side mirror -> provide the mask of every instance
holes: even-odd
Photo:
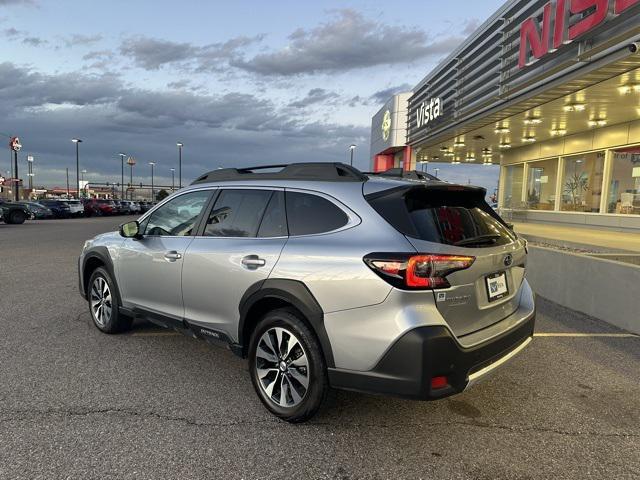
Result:
[[[133,238],[138,239],[142,237],[140,233],[140,225],[138,221],[132,221],[122,224],[119,228],[119,232],[122,237],[129,238]]]

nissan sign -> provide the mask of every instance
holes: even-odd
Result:
[[[572,42],[614,16],[619,15],[640,2],[640,0],[555,0],[546,4],[543,9],[541,22],[535,17],[530,18],[523,22],[520,28],[520,46],[518,67],[522,69],[537,60],[558,49],[564,45]]]

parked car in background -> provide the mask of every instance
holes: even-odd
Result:
[[[49,219],[54,217],[53,211],[47,207],[37,202],[24,202],[27,207],[31,213],[34,219]]]
[[[153,205],[151,202],[143,201],[140,202],[141,212],[142,213],[146,213]]]
[[[116,210],[116,214],[121,215],[128,215],[130,210],[127,202],[122,200],[113,200]]]
[[[28,219],[32,217],[32,215],[26,204],[19,202],[8,202],[0,198],[0,217],[5,224],[22,224]]]
[[[128,201],[128,202],[130,206],[130,210],[131,214],[137,214],[141,213],[141,208],[139,203],[134,201]]]
[[[61,200],[53,199],[44,199],[38,202],[52,211],[54,218],[69,218],[71,215],[71,210],[69,204]]]
[[[101,199],[89,199],[84,203],[85,215],[88,216],[95,216],[116,215],[118,212],[117,207],[113,200]]]
[[[65,199],[60,201],[62,201],[69,205],[70,211],[70,215],[73,217],[79,217],[84,216],[84,207],[83,203],[79,200],[69,199]]]

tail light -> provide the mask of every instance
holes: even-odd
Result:
[[[421,254],[417,255],[407,254],[378,254],[374,253],[366,256],[364,260],[369,267],[382,278],[397,288],[406,289],[431,289],[446,288],[451,287],[446,277],[453,272],[470,268],[476,257],[470,256],[436,254]]]

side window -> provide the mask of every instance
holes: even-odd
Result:
[[[289,234],[293,236],[298,235],[307,235],[327,232],[335,230],[347,224],[348,220],[347,214],[331,202],[322,197],[316,195],[294,192],[286,192],[286,209],[288,222]]]
[[[283,237],[288,235],[286,218],[284,192],[280,191],[274,191],[269,202],[258,231],[258,237],[266,238],[269,237]]]
[[[255,237],[266,208],[273,191],[266,190],[238,189],[224,189],[220,194],[208,216],[203,236],[232,237]]]
[[[145,235],[158,236],[188,236],[193,234],[199,216],[210,196],[211,191],[197,191],[181,195],[171,200],[160,207],[150,215],[144,230]]]

